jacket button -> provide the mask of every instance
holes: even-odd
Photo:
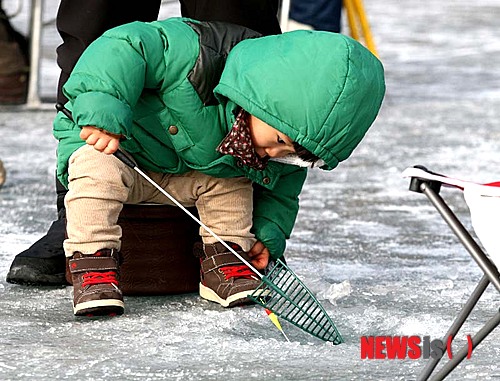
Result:
[[[262,181],[263,181],[263,183],[267,185],[268,184],[270,184],[271,180],[270,178],[266,176],[267,177],[264,177]]]
[[[171,135],[176,135],[178,132],[178,128],[175,126],[173,125],[169,127],[168,130]]]
[[[240,168],[241,168],[243,167],[243,163],[239,158],[236,162],[236,166]]]

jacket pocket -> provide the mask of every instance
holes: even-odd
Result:
[[[177,149],[174,145],[170,136],[165,132],[165,128],[156,114],[137,119],[132,127],[130,139],[122,143],[123,147],[132,154],[140,155],[142,159],[148,161],[152,166],[160,168],[164,170],[172,171],[179,167],[179,158],[177,153]]]
[[[186,128],[182,127],[182,126],[178,124],[176,125],[172,125],[168,126],[166,131],[167,135],[169,135],[172,142],[176,150],[176,151],[180,152],[192,147],[194,144]]]

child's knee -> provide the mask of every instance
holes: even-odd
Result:
[[[207,176],[207,189],[212,189],[216,192],[220,193],[224,195],[233,195],[237,197],[247,197],[253,195],[253,190],[252,183],[249,179],[245,177],[227,178],[218,178]]]
[[[85,181],[100,182],[113,186],[130,186],[133,180],[133,176],[129,172],[126,166],[113,155],[104,154],[96,150],[91,146],[85,145],[74,152],[69,159],[69,166],[68,171],[70,183],[75,180],[87,179]]]
[[[246,178],[213,178],[213,179],[207,188],[208,190],[202,197],[205,201],[209,200],[220,205],[221,211],[230,212],[233,214],[242,214],[252,213],[253,205],[253,191],[252,182]]]

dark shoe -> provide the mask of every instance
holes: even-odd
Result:
[[[225,307],[231,307],[237,305],[254,303],[247,297],[251,294],[258,288],[261,283],[260,278],[247,266],[224,246],[220,243],[203,245],[203,253],[201,259],[201,271],[200,296],[205,299],[218,303]],[[245,252],[237,245],[232,243],[227,243],[244,258],[248,258]]]
[[[118,286],[119,282],[120,253],[116,250],[104,249],[92,254],[83,254],[77,251],[69,261],[69,266],[72,277],[74,292],[73,298],[74,314],[78,316],[99,315],[107,315],[122,314],[124,311],[124,305],[122,293]]]
[[[46,235],[32,245],[31,247],[17,255],[12,262],[7,278],[7,282],[26,285],[66,285],[65,274],[65,268],[66,262],[63,247],[63,241],[65,238],[65,220],[61,218],[53,222]]]

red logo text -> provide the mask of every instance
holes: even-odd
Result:
[[[440,339],[431,340],[430,336],[362,336],[360,343],[360,353],[361,359],[418,359],[422,358],[427,359],[431,357],[435,359],[439,359],[446,353],[449,359],[453,359],[452,346],[453,337],[451,335],[445,342]],[[471,358],[473,346],[471,337],[467,335],[468,348],[467,359]]]

